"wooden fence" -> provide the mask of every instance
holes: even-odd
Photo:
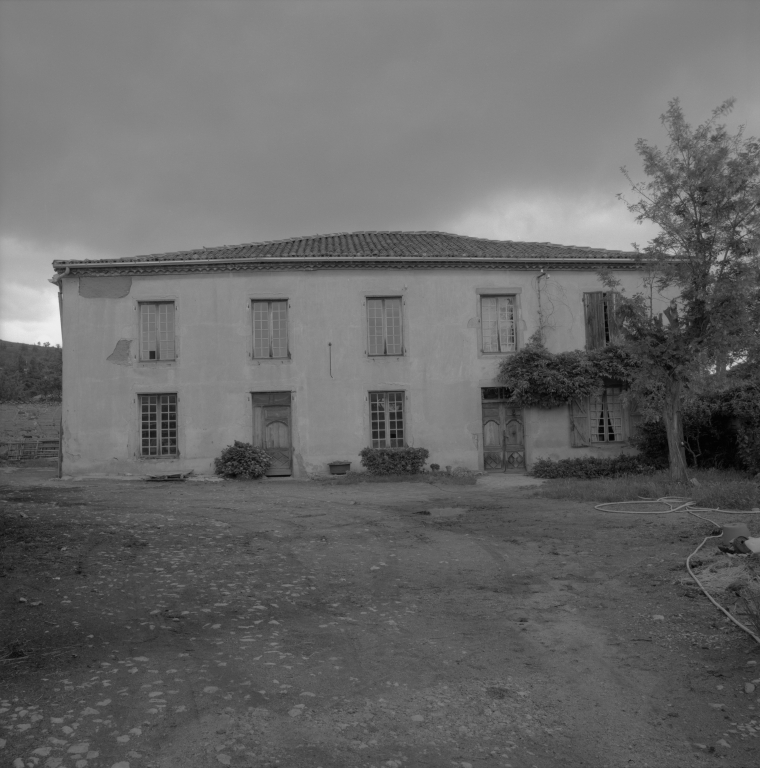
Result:
[[[43,439],[18,441],[4,442],[0,442],[0,458],[11,461],[18,461],[31,459],[50,458],[58,458],[60,447],[60,440],[57,438],[45,438]]]

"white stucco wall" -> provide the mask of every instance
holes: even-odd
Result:
[[[63,278],[63,467],[66,474],[99,473],[211,472],[213,459],[234,440],[252,440],[252,392],[292,391],[294,475],[327,471],[327,462],[346,458],[359,470],[359,451],[369,444],[369,390],[404,390],[406,394],[406,437],[409,445],[429,448],[431,463],[482,469],[481,386],[494,385],[500,356],[479,353],[479,291],[513,293],[519,296],[519,344],[524,344],[538,325],[537,270],[420,269],[416,270],[335,270],[219,273],[134,277],[128,294],[122,298],[84,298],[79,291],[79,277]],[[549,325],[545,341],[552,351],[584,348],[583,292],[603,289],[593,271],[555,269],[541,281],[541,304]],[[139,459],[138,394],[178,393],[179,457],[175,459]],[[525,411],[526,457],[529,464],[539,456],[559,457],[621,451],[622,447],[570,448],[568,409]],[[251,298],[288,298],[290,361],[252,361]],[[177,361],[139,362],[138,358],[138,301],[176,300]],[[405,356],[388,358],[366,356],[366,296],[403,296]],[[126,365],[107,361],[120,339],[132,340]],[[641,288],[640,275],[622,270],[618,276],[629,295]],[[329,341],[332,345],[332,378],[330,374]]]

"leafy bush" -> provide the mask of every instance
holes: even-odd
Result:
[[[409,447],[397,449],[373,448],[367,447],[360,452],[362,466],[371,474],[375,475],[398,474],[415,474],[421,471],[430,452],[424,448],[413,448]]]
[[[416,474],[396,474],[376,475],[365,471],[349,472],[344,475],[315,475],[311,477],[312,481],[320,484],[333,485],[379,484],[400,483],[424,483],[437,486],[450,485],[475,485],[477,480],[477,474],[466,470],[464,474],[447,474],[443,472],[427,472],[423,470]]]
[[[737,377],[721,390],[692,394],[685,399],[682,411],[687,462],[691,466],[703,468],[735,468],[755,473],[760,472],[760,382],[753,380],[742,380]],[[632,441],[647,462],[667,467],[668,449],[664,423],[660,419],[642,424],[638,435]]]
[[[629,380],[633,363],[625,351],[615,346],[589,352],[583,351],[571,351],[554,354],[540,343],[532,340],[526,347],[504,360],[499,367],[498,380],[511,390],[510,401],[526,407],[553,408],[564,404],[569,400],[586,398],[602,385],[604,379]]]
[[[571,478],[554,480],[535,489],[535,494],[541,497],[589,502],[606,502],[633,501],[641,497],[653,499],[669,496],[688,497],[701,507],[734,510],[750,510],[754,507],[760,507],[760,486],[746,478],[745,474],[737,471],[692,469],[688,474],[699,481],[699,486],[681,484],[671,481],[667,470],[644,475],[628,475],[623,477],[584,479]],[[641,506],[641,511],[651,511],[652,506]],[[637,509],[636,505],[629,505],[627,509]]]
[[[636,432],[631,438],[631,443],[639,450],[641,459],[649,464],[655,465],[661,468],[668,468],[668,447],[666,429],[661,419],[656,421],[646,421],[641,423]],[[691,457],[687,450],[687,464]]]
[[[548,459],[538,459],[535,463],[530,474],[536,477],[549,479],[566,478],[576,478],[589,479],[605,477],[618,477],[651,473],[655,471],[655,467],[639,456],[621,455],[614,457],[605,458],[591,457],[582,457],[555,461]]]
[[[438,472],[440,469],[440,465],[436,463],[433,463],[429,465],[432,472]]]
[[[239,477],[254,479],[262,477],[271,465],[271,458],[264,450],[247,443],[236,441],[232,446],[228,446],[223,450],[220,458],[214,459],[215,473],[228,478]]]

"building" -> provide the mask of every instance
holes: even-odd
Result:
[[[362,232],[308,237],[111,260],[53,262],[62,300],[63,350],[63,473],[145,474],[213,471],[213,461],[234,439],[265,446],[274,458],[271,473],[298,477],[327,472],[329,462],[348,459],[357,470],[363,447],[427,447],[431,462],[477,470],[522,470],[537,458],[616,454],[626,450],[633,421],[619,390],[611,384],[588,402],[547,410],[513,408],[495,378],[500,360],[522,347],[542,322],[546,344],[554,352],[608,343],[612,330],[611,301],[597,277],[600,267],[611,269],[629,294],[642,289],[644,276],[634,253],[536,243],[495,241],[434,232]]]

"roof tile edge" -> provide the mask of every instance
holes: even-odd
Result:
[[[189,260],[212,259],[222,261],[236,261],[234,252],[246,249],[267,249],[289,243],[295,246],[306,241],[317,242],[331,238],[349,237],[360,239],[367,236],[382,236],[398,238],[438,237],[475,244],[481,243],[488,248],[504,246],[522,249],[554,249],[576,252],[568,260],[582,259],[584,254],[591,260],[640,258],[640,254],[634,251],[626,251],[585,246],[565,245],[547,242],[499,240],[435,231],[366,231],[333,233],[265,241],[216,246],[111,259],[67,260],[53,261],[54,266],[63,268],[77,264],[115,264],[175,262],[185,259]],[[469,258],[474,260],[480,258],[501,258],[518,260],[526,257],[516,254],[497,256],[480,256],[463,253],[439,255],[413,253],[405,254],[393,253],[399,250],[400,243],[387,248],[388,258],[429,258],[446,259]],[[315,260],[323,258],[375,258],[387,249],[380,249],[373,243],[370,247],[342,252],[331,251],[307,256]],[[287,255],[275,256],[266,253],[251,257],[237,257],[258,260],[295,258]]]

